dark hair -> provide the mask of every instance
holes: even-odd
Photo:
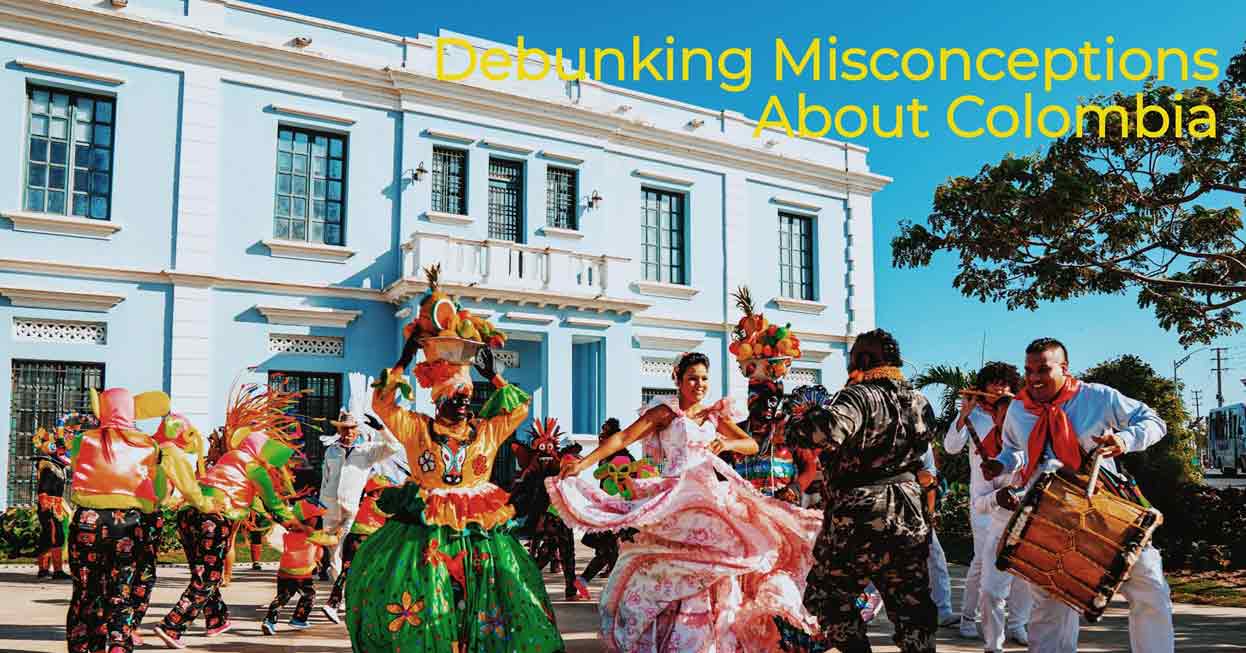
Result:
[[[862,363],[854,369],[866,370],[883,365],[902,367],[903,363],[898,343],[892,334],[880,328],[856,336],[857,344],[863,341],[876,344],[882,359],[877,361],[872,355],[862,356],[865,360],[849,362],[854,363]]]
[[[602,430],[610,434],[616,433],[622,430],[618,418],[610,417],[603,422],[601,429]]]
[[[1054,349],[1060,349],[1064,358],[1064,362],[1069,363],[1068,351],[1064,344],[1053,338],[1045,338],[1039,338],[1031,342],[1025,349],[1025,354],[1039,354]]]
[[[687,352],[682,355],[675,364],[674,379],[677,382],[681,381],[687,370],[694,366],[699,364],[705,366],[708,370],[710,366],[709,358],[704,354],[699,352]]]
[[[1018,369],[1009,363],[997,361],[993,361],[985,364],[976,374],[974,385],[977,389],[985,389],[987,385],[998,382],[1004,382],[1013,394],[1018,393],[1021,383]]]

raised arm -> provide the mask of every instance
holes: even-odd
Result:
[[[847,437],[858,430],[863,421],[866,409],[858,393],[845,390],[837,393],[832,403],[826,407],[815,408],[795,422],[788,423],[785,434],[788,442],[798,447],[818,450],[838,448]]]
[[[411,391],[410,383],[406,378],[401,367],[395,367],[381,372],[374,386],[375,390],[371,408],[398,441],[405,444],[419,428],[420,420],[410,412],[397,404],[397,393],[400,389],[409,399]]]
[[[586,469],[597,467],[600,462],[669,424],[675,415],[667,406],[660,406],[647,412],[625,429],[612,435],[604,441],[591,453],[578,461],[568,461],[563,463],[560,476],[564,477],[577,475]]]
[[[727,419],[720,419],[717,424],[717,432],[723,441],[721,451],[731,451],[745,456],[754,455],[759,450],[759,446],[753,438],[732,421]]]
[[[1108,388],[1109,409],[1115,424],[1116,434],[1124,440],[1124,452],[1135,452],[1144,450],[1161,440],[1166,435],[1167,425],[1154,409],[1142,402],[1128,397],[1114,389]]]
[[[159,465],[163,474],[169,479],[174,487],[182,494],[188,505],[202,512],[214,512],[214,506],[203,495],[196,478],[194,468],[177,447],[171,443],[165,443],[159,447]]]

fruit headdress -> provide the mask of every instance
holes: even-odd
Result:
[[[744,285],[732,293],[737,306],[744,314],[733,330],[729,350],[736,358],[744,375],[753,380],[779,380],[787,374],[791,360],[801,356],[800,343],[788,324],[781,327],[769,323],[763,315],[756,311],[749,289]]]
[[[472,354],[484,345],[495,348],[505,345],[507,335],[496,328],[486,319],[471,314],[440,288],[441,265],[434,265],[424,269],[429,289],[419,302],[419,312],[416,318],[404,327],[404,339],[417,339],[425,353],[425,360],[415,366],[415,375],[421,387],[431,388],[433,401],[456,394],[470,394],[472,385],[469,362]]]

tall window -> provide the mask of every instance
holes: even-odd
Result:
[[[577,219],[578,198],[577,189],[577,171],[570,169],[550,166],[547,170],[547,225],[553,227],[573,230],[578,228]]]
[[[31,86],[28,90],[28,149],[24,206],[26,210],[104,220],[109,220],[110,214],[114,113],[114,99]]]
[[[433,147],[432,193],[432,210],[435,211],[460,215],[466,215],[467,211],[466,201],[467,191],[467,151],[440,147]]]
[[[779,213],[779,256],[780,292],[784,297],[807,300],[814,300],[813,266],[813,219],[809,217]]]
[[[489,238],[519,242],[522,236],[523,208],[523,163],[506,159],[489,158]]]
[[[642,233],[642,264],[644,280],[664,282],[675,284],[685,284],[685,195],[678,193],[646,188],[642,190],[643,200]]]
[[[344,136],[279,126],[278,139],[274,238],[342,246],[344,238],[346,159],[346,141]]]
[[[58,418],[70,412],[90,413],[89,389],[103,390],[104,386],[104,365],[94,363],[58,362],[35,360],[13,360],[11,376],[11,428],[9,442],[7,488],[9,505],[29,505],[34,503],[36,492],[36,467],[33,461],[32,436],[40,426],[52,430]]]
[[[269,386],[286,392],[301,391],[303,394],[294,410],[304,428],[304,438],[302,442],[302,452],[306,456],[309,468],[300,472],[297,479],[300,483],[318,488],[325,448],[318,436],[333,432],[334,428],[328,424],[328,420],[337,418],[342,404],[341,375],[336,373],[320,373],[285,371],[271,371],[269,375]]]

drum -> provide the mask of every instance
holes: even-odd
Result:
[[[1126,501],[1102,489],[1087,496],[1090,477],[1061,470],[1043,473],[1023,499],[1001,538],[996,563],[997,567],[1022,578],[1078,611],[1092,624],[1097,621],[1163,520],[1159,511]]]

